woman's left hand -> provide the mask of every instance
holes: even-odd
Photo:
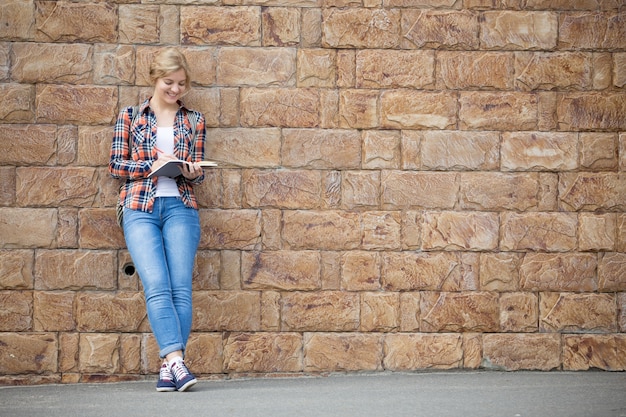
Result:
[[[186,164],[182,164],[181,171],[183,176],[188,179],[191,180],[197,178],[203,174],[203,171],[199,164],[195,163],[188,163]]]

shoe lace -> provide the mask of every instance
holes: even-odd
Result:
[[[182,361],[177,363],[172,364],[171,368],[174,374],[174,377],[179,381],[183,380],[184,378],[190,374],[185,364]]]
[[[169,366],[165,365],[163,365],[160,369],[160,379],[163,380],[172,380],[173,378],[173,376]]]

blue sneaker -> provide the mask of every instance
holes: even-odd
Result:
[[[197,381],[195,377],[188,369],[181,358],[177,358],[170,363],[171,371],[173,375],[176,388],[178,391],[182,392],[195,385]]]
[[[171,392],[176,390],[176,386],[175,382],[169,366],[164,362],[161,368],[160,367],[159,379],[156,386],[156,390],[160,392]]]

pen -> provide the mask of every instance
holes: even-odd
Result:
[[[158,153],[165,154],[165,152],[161,150],[161,149],[156,146],[154,146],[154,148]]]

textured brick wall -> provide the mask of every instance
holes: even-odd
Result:
[[[199,190],[203,234],[194,281],[195,314],[187,362],[200,375],[479,368],[556,370],[626,370],[626,9],[623,0],[357,0],[186,1],[180,0],[59,1],[3,0],[0,15],[0,384],[137,379],[158,370],[157,348],[149,330],[138,276],[123,273],[129,257],[114,219],[117,184],[106,171],[113,123],[119,109],[151,93],[146,73],[151,54],[160,45],[181,45],[191,62],[197,84],[186,101],[206,114],[209,128],[208,156],[222,163]]]

